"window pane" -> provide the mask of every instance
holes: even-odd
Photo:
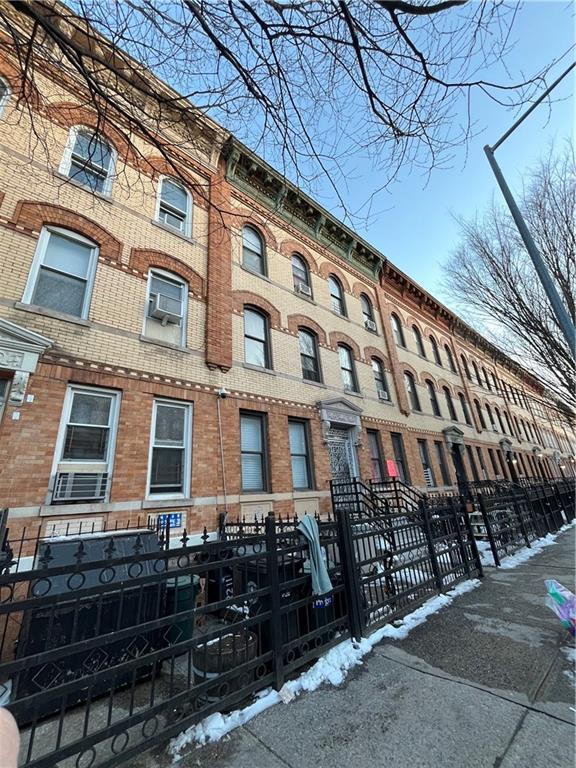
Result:
[[[306,456],[292,456],[292,466],[293,484],[295,488],[309,488],[309,482]]]
[[[101,173],[97,173],[89,169],[85,166],[72,161],[70,168],[69,177],[70,178],[87,187],[93,191],[102,192],[104,188],[105,177]]]
[[[352,366],[350,351],[345,347],[339,346],[339,352],[340,364],[342,368],[350,369]]]
[[[264,341],[266,337],[266,321],[263,315],[250,310],[245,310],[244,315],[244,324],[245,334],[247,335]]]
[[[107,456],[107,448],[109,431],[107,427],[89,427],[69,425],[66,430],[64,449],[62,459],[105,461]]]
[[[303,283],[309,286],[308,273],[306,267],[302,260],[296,256],[292,256],[292,267],[293,275],[295,283]]]
[[[75,240],[65,237],[55,233],[50,233],[45,253],[43,259],[43,265],[79,278],[86,279],[88,275],[91,257],[93,251],[92,247]]]
[[[178,210],[185,214],[187,210],[187,193],[182,187],[169,180],[164,179],[162,184],[161,201]]]
[[[174,445],[183,446],[184,442],[185,420],[185,410],[181,407],[164,404],[158,404],[156,411],[155,436],[155,444],[160,445]]]
[[[263,490],[263,483],[262,460],[261,454],[242,454],[242,486],[243,490]]]
[[[352,375],[350,371],[342,369],[342,376],[343,384],[344,388],[351,391],[355,391],[355,383]]]
[[[97,138],[92,134],[80,132],[77,135],[73,151],[74,154],[79,156],[91,164],[97,166],[101,169],[107,172],[110,166],[111,152],[107,144]]]
[[[243,242],[246,247],[258,254],[262,254],[262,245],[260,237],[257,232],[253,229],[249,227],[245,227],[243,230]]]
[[[243,265],[252,270],[261,274],[263,271],[263,264],[261,256],[250,251],[245,248],[243,256]]]
[[[150,493],[177,493],[183,491],[183,472],[184,450],[176,448],[154,447],[152,455],[152,461],[150,487]]]
[[[300,330],[299,337],[299,344],[301,353],[310,357],[316,357],[316,352],[314,338],[309,334]]]
[[[104,426],[108,426],[109,422],[111,405],[111,397],[100,396],[76,392],[73,397],[73,401],[69,422],[75,424],[82,424]]]
[[[306,440],[305,425],[301,423],[291,422],[289,426],[290,452],[294,454],[300,454],[305,455],[307,452]]]
[[[84,301],[86,286],[86,281],[41,268],[39,272],[31,303],[60,312],[81,317]]]
[[[161,209],[159,213],[159,220],[172,227],[181,231],[184,229],[185,215],[176,214],[170,211],[163,209]]]
[[[265,368],[267,364],[265,344],[260,341],[248,338],[245,338],[245,362],[249,364]]]
[[[262,423],[259,417],[242,416],[241,421],[241,451],[253,451],[260,452],[262,449]]]
[[[154,294],[160,293],[181,301],[183,285],[160,277],[155,275],[151,278],[150,288],[150,292]]]

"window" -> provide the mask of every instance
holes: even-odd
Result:
[[[470,446],[466,446],[466,451],[468,459],[472,472],[473,480],[477,483],[480,479],[478,472],[477,466],[475,461],[473,452]]]
[[[468,365],[467,361],[464,355],[461,355],[461,360],[465,375],[468,380],[472,381],[472,377]]]
[[[397,468],[400,480],[406,484],[410,484],[410,476],[405,454],[402,436],[400,433],[391,433],[391,439],[395,463]]]
[[[23,298],[23,302],[40,306],[59,312],[83,318],[87,318],[98,253],[98,248],[94,243],[72,232],[61,229],[42,229],[39,239],[27,286]]]
[[[459,393],[458,397],[459,397],[461,407],[465,423],[471,426],[473,425],[468,408],[468,404],[464,395],[465,394]]]
[[[504,418],[506,422],[507,428],[507,430],[503,430],[503,431],[507,431],[508,434],[513,435],[513,432],[511,424],[509,415],[507,411],[503,411]]]
[[[502,418],[499,409],[495,406],[494,410],[500,429],[501,433],[505,433],[505,430]]]
[[[372,357],[371,362],[377,394],[380,400],[389,400],[389,393],[384,371],[381,361],[377,358]]]
[[[330,295],[330,303],[332,311],[342,316],[346,316],[346,309],[345,307],[343,290],[340,281],[335,276],[331,275],[328,278],[328,283]]]
[[[452,372],[453,370],[456,374],[457,370],[452,352],[452,351],[448,345],[446,344],[444,347],[449,366]]]
[[[402,325],[399,318],[396,314],[391,314],[391,325],[395,341],[398,346],[406,348]]]
[[[66,148],[59,170],[63,174],[94,192],[98,192],[106,195],[110,194],[115,163],[116,153],[108,143],[86,128],[72,127],[70,131]]]
[[[186,282],[171,273],[155,270],[151,270],[149,274],[147,307],[144,325],[144,336],[160,340],[180,346],[184,346],[186,342],[186,316],[188,291]]]
[[[307,422],[288,419],[293,488],[296,490],[303,490],[313,488],[308,433],[308,427]]]
[[[425,440],[417,440],[420,459],[427,488],[428,487],[435,487],[436,483],[432,467],[430,461],[427,443]]]
[[[412,327],[412,331],[416,346],[417,352],[421,357],[426,357],[425,351],[421,334],[418,328],[414,324]]]
[[[495,374],[492,372],[491,374],[494,391],[499,392],[499,385],[498,380]]]
[[[435,441],[434,443],[436,454],[437,461],[440,468],[442,479],[443,485],[447,486],[451,485],[451,481],[448,470],[445,457],[444,448],[443,444],[439,441]]]
[[[488,416],[488,422],[490,426],[490,427],[493,431],[497,431],[497,429],[493,415],[489,404],[485,405],[486,412]]]
[[[261,491],[267,490],[266,434],[265,429],[265,414],[253,414],[241,413],[241,479],[242,491],[246,492]]]
[[[486,423],[485,421],[483,412],[479,401],[474,399],[474,403],[477,413],[482,429],[486,429]]]
[[[457,421],[457,416],[456,412],[450,391],[449,391],[448,387],[443,387],[443,391],[450,419],[456,421]]]
[[[434,361],[437,365],[442,366],[442,361],[439,350],[438,345],[433,335],[429,335],[429,340],[431,345]]]
[[[308,266],[305,260],[297,254],[293,254],[291,259],[293,282],[295,292],[311,297],[312,295],[310,276]]]
[[[482,368],[482,372],[486,385],[487,389],[492,392],[492,387],[486,370],[483,366]]]
[[[191,429],[191,405],[178,402],[158,399],[154,401],[151,436],[151,446],[149,484],[149,495],[189,496]]]
[[[508,479],[508,472],[506,466],[506,462],[504,459],[502,452],[498,448],[497,453],[497,454],[501,470],[501,473],[504,478]]]
[[[308,381],[321,382],[321,374],[319,362],[318,347],[316,335],[307,329],[299,328],[299,343],[302,373],[303,378]]]
[[[66,392],[60,429],[56,447],[54,473],[55,477],[53,501],[60,502],[64,501],[103,500],[108,496],[109,476],[112,470],[117,420],[119,395],[108,390],[94,389],[71,385]]]
[[[168,226],[189,237],[191,233],[191,196],[187,190],[179,183],[168,178],[162,178],[159,183],[157,220]]]
[[[476,451],[479,463],[484,480],[488,479],[488,475],[485,464],[484,459],[481,448],[478,446],[476,446]]]
[[[342,378],[344,389],[354,392],[358,392],[358,387],[357,382],[352,354],[350,348],[344,345],[338,345],[338,348]]]
[[[264,368],[271,368],[271,358],[269,346],[268,331],[268,319],[266,315],[251,307],[244,307],[244,334],[245,362],[249,364]]]
[[[405,385],[409,400],[413,411],[421,411],[420,404],[415,382],[414,376],[409,372],[405,372],[404,377]]]
[[[441,416],[441,413],[438,401],[433,383],[429,380],[425,381],[433,414],[436,416]]]
[[[493,449],[489,448],[488,449],[488,453],[494,476],[498,476],[500,473],[495,457]]]
[[[472,365],[474,372],[475,377],[479,386],[482,387],[482,382],[479,370],[477,365],[475,361],[472,361]]]
[[[381,482],[384,477],[384,472],[382,454],[380,443],[379,432],[376,430],[367,430],[368,443],[369,447],[371,464],[371,477],[374,482]]]
[[[360,294],[360,300],[363,317],[364,327],[373,332],[377,331],[376,324],[374,318],[373,306],[369,298],[364,294]]]
[[[6,82],[0,77],[0,117],[5,107],[8,102],[10,95],[10,90]]]
[[[8,398],[9,388],[10,383],[12,379],[4,378],[0,378],[0,420],[1,420],[5,404]]]
[[[266,275],[266,269],[263,240],[258,231],[249,226],[245,226],[242,231],[243,245],[243,266],[256,273],[262,275]]]

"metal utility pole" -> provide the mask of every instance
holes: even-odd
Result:
[[[576,333],[576,328],[563,302],[558,293],[540,253],[530,233],[518,206],[495,158],[494,152],[549,94],[576,65],[576,61],[563,72],[560,76],[531,106],[493,146],[485,145],[484,151],[531,259],[534,265],[542,285],[549,299],[561,329],[573,356],[575,352],[574,348]]]

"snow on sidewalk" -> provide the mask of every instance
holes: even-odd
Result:
[[[525,562],[544,549],[554,543],[559,535],[576,525],[576,519],[564,525],[554,534],[549,533],[546,536],[531,543],[531,547],[525,547],[519,550],[515,553],[501,558],[500,568],[505,569],[512,569]],[[486,566],[494,566],[493,558],[489,543],[486,541],[477,541],[477,545],[479,552],[482,564]]]
[[[477,579],[461,583],[445,594],[435,596],[402,620],[383,627],[361,641],[347,640],[334,647],[297,678],[286,683],[280,693],[271,689],[260,692],[253,703],[246,707],[227,714],[215,713],[188,729],[172,740],[168,748],[168,752],[176,763],[182,758],[182,749],[191,744],[198,746],[217,741],[234,729],[245,724],[257,715],[282,701],[287,703],[304,691],[314,691],[325,683],[337,686],[342,684],[350,669],[362,663],[362,658],[371,651],[374,646],[384,638],[399,640],[406,638],[410,631],[427,620],[427,618],[452,603],[455,598],[474,589],[482,583]]]

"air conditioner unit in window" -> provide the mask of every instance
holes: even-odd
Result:
[[[365,328],[371,331],[376,332],[377,328],[376,324],[373,320],[365,319],[364,322]]]
[[[378,399],[388,401],[389,399],[389,395],[387,391],[382,389],[378,389]]]
[[[311,287],[306,284],[301,282],[300,281],[297,285],[297,290],[298,292],[307,296],[311,297],[312,293]]]
[[[101,501],[105,499],[108,486],[108,473],[92,473],[62,472],[57,474],[52,499],[53,503],[60,502],[87,501]]]
[[[182,317],[182,302],[178,299],[159,293],[154,296],[150,316],[161,320],[163,324],[171,323],[172,324],[180,324]]]

